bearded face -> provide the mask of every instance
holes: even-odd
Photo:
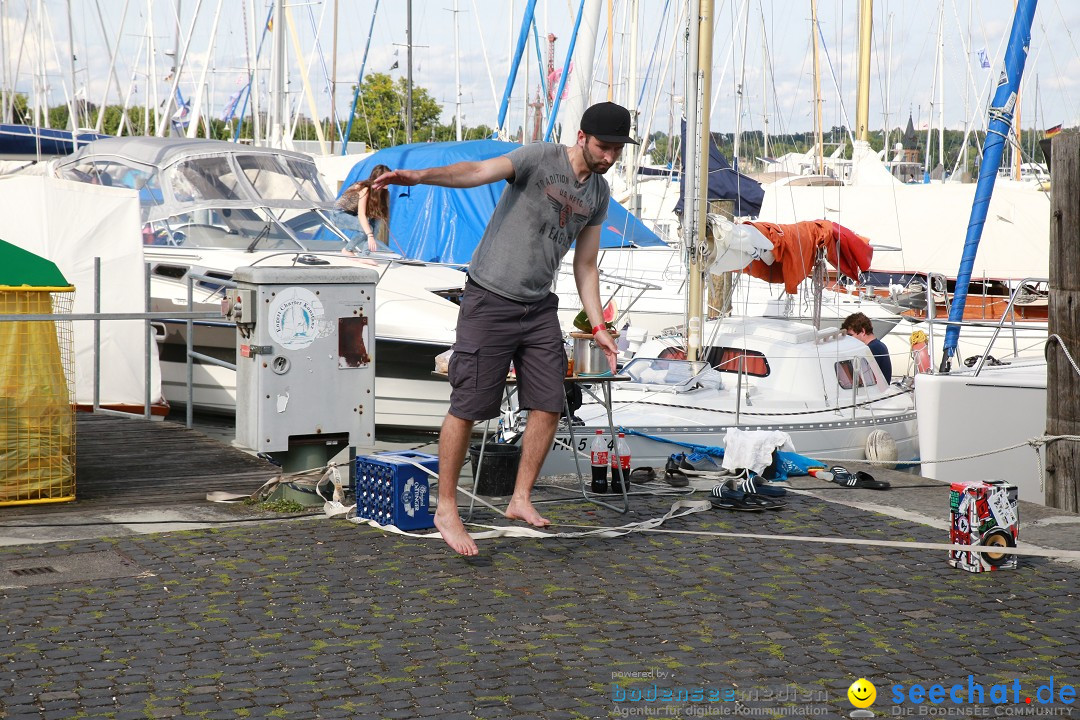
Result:
[[[590,172],[598,174],[605,174],[621,155],[623,148],[623,143],[611,143],[602,141],[590,135],[584,135],[581,145],[583,159]]]

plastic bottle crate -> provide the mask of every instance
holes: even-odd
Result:
[[[356,513],[358,517],[373,520],[382,525],[393,525],[402,530],[426,529],[434,527],[433,517],[429,509],[429,475],[413,463],[438,473],[438,458],[429,454],[407,451],[401,452],[357,457],[355,479]]]

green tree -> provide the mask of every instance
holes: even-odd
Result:
[[[405,78],[400,78],[395,82],[389,75],[382,73],[373,73],[366,76],[360,87],[360,95],[350,140],[367,142],[372,148],[384,148],[405,142],[405,125],[407,84]],[[433,135],[439,136],[439,119],[442,109],[426,89],[414,84],[412,95],[412,135],[415,142],[430,140]]]

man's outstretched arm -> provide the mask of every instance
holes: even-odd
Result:
[[[413,186],[419,184],[432,185],[455,188],[469,188],[487,184],[500,180],[509,180],[514,177],[514,169],[510,160],[503,156],[480,161],[464,161],[449,165],[417,170],[398,170],[385,173],[374,180],[371,185],[376,189],[382,189],[389,185]]]

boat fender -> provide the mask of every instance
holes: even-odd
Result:
[[[895,441],[889,433],[883,430],[878,429],[871,432],[867,438],[865,446],[865,458],[872,461],[881,461],[887,464],[882,467],[894,468],[898,455],[898,449]]]
[[[912,333],[910,338],[911,354],[915,369],[916,374],[929,372],[931,368],[931,362],[927,345],[927,337],[926,333],[920,330]]]

